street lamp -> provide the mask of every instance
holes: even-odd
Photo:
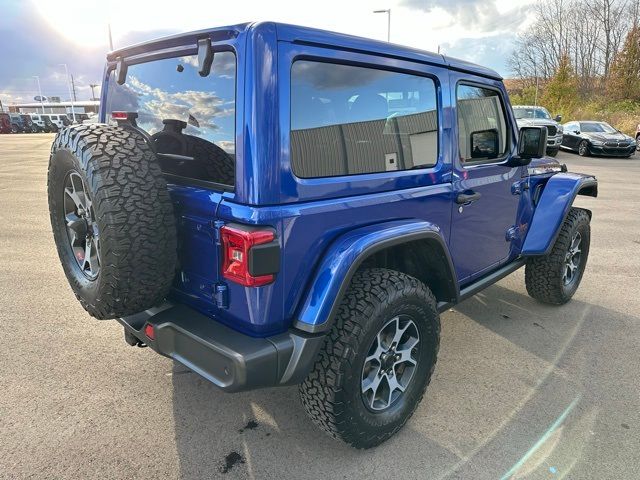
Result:
[[[39,94],[39,97],[43,115],[45,112],[43,102],[42,90],[41,89],[40,80],[39,76],[33,76],[33,78],[35,78],[37,82]]]
[[[91,100],[97,100],[96,96],[95,98],[95,93],[94,89],[99,85],[97,84],[92,84],[88,85],[90,86],[92,92],[92,96]]]
[[[72,114],[73,121],[75,124],[76,119],[73,99],[71,86],[69,73],[68,70],[67,64],[59,64],[60,66],[64,66],[65,71],[67,79],[67,83],[70,99]]]
[[[390,42],[390,35],[391,15],[391,9],[383,9],[379,10],[376,10],[372,12],[375,13],[386,13],[388,18],[387,33],[387,41]]]

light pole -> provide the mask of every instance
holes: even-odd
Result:
[[[39,95],[42,111],[43,115],[45,112],[43,102],[42,90],[41,89],[40,80],[39,76],[33,76],[33,78],[35,78],[37,82],[38,87]]]
[[[71,107],[73,122],[75,123],[76,119],[73,99],[71,86],[69,74],[67,64],[59,64],[60,66],[64,66],[65,71],[67,79],[67,83],[70,99]]]
[[[376,10],[372,12],[375,13],[386,13],[388,18],[387,27],[387,41],[390,42],[390,36],[391,16],[391,9],[383,9],[379,10]]]
[[[92,91],[92,96],[91,100],[96,100],[94,88],[98,86],[98,84],[91,84],[89,85]]]

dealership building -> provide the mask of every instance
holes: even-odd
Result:
[[[8,106],[9,111],[15,113],[38,113],[67,114],[71,114],[72,110],[72,105],[75,113],[98,113],[99,101],[95,100],[87,100],[85,101],[74,101],[73,103],[68,101],[53,102],[49,101],[21,103],[15,103]]]

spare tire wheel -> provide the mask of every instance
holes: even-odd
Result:
[[[91,315],[99,319],[107,319],[125,316],[142,311],[160,303],[170,290],[177,260],[177,236],[173,208],[165,182],[154,152],[142,135],[134,130],[102,124],[91,124],[64,128],[55,138],[51,152],[48,175],[48,198],[50,215],[55,243],[66,276],[78,300]]]

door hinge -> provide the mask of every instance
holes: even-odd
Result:
[[[528,179],[525,179],[525,180],[514,182],[511,187],[511,193],[514,195],[519,195],[523,193],[521,192],[528,190],[529,188],[529,184]]]
[[[506,241],[512,241],[520,237],[519,236],[520,229],[515,225],[511,227],[506,231]]]
[[[221,227],[225,225],[225,221],[217,220],[213,222],[214,238],[215,244],[219,246],[221,245],[221,235],[220,231]]]
[[[227,309],[229,307],[229,303],[228,286],[223,283],[219,283],[214,285],[214,295],[213,295],[217,308]]]

